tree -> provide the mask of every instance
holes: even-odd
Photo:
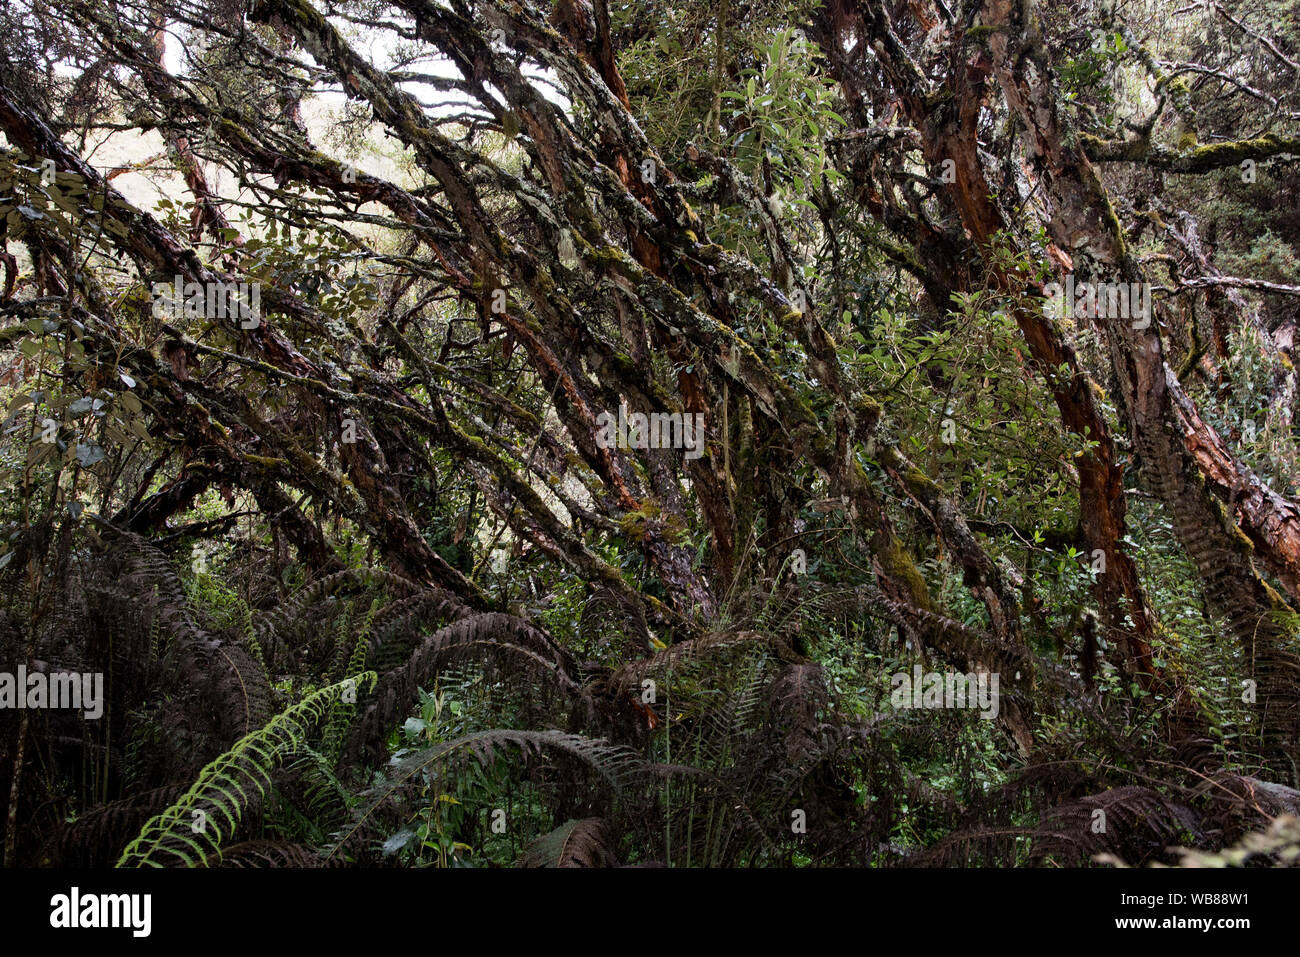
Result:
[[[255,858],[435,853],[438,863],[506,840],[452,805],[526,779],[536,847],[605,863],[625,854],[677,863],[888,861],[903,811],[880,795],[910,788],[939,821],[923,842],[942,859],[991,822],[1036,836],[1030,861],[1132,851],[1142,827],[1228,841],[1253,773],[1295,787],[1300,711],[1295,602],[1300,588],[1287,305],[1300,290],[1279,267],[1256,279],[1221,271],[1265,262],[1228,224],[1239,209],[1269,224],[1271,264],[1293,262],[1295,233],[1257,177],[1285,178],[1297,142],[1291,88],[1266,76],[1294,66],[1294,39],[1222,4],[1178,15],[1231,33],[1234,44],[1147,38],[1163,10],[1082,9],[1080,21],[1028,2],[727,4],[708,14],[573,0],[537,4],[266,0],[216,9],[160,0],[147,9],[70,0],[66,44],[6,44],[0,66],[5,287],[3,345],[15,358],[9,414],[12,546],[0,559],[15,589],[3,646],[30,671],[44,660],[111,667],[122,628],[169,636],[162,650],[133,638],[132,678],[113,683],[103,759],[74,801],[90,823],[36,827],[68,856],[124,850],[120,825],[191,862],[233,843]],[[924,732],[995,757],[963,760],[965,785],[947,796],[907,713],[880,724],[883,688],[913,665],[1000,678],[995,709]],[[135,132],[178,177],[151,209],[113,184],[134,170],[95,165],[97,136]],[[6,860],[21,857],[17,823],[44,794],[27,742],[68,759],[74,752],[21,716],[11,735]],[[112,749],[160,732],[174,714],[197,745],[143,766]],[[242,771],[275,801],[210,791],[274,727],[277,759]],[[1124,834],[1060,837],[1101,793]],[[1214,178],[1211,245],[1186,203],[1191,178]],[[194,849],[180,827],[196,807],[224,820],[216,842]],[[318,695],[372,669],[378,679],[353,702]],[[52,15],[35,3],[5,15],[39,37]],[[105,610],[117,575],[137,589],[140,608]],[[363,783],[393,747],[406,758],[377,790]],[[1271,388],[1247,437],[1248,380]],[[550,794],[546,761],[566,783]],[[325,725],[312,745],[304,714]]]

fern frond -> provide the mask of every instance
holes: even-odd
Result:
[[[242,646],[223,642],[197,623],[189,598],[167,556],[141,536],[96,518],[97,527],[103,532],[114,556],[125,565],[119,581],[135,594],[136,604],[146,595],[145,606],[154,611],[151,628],[159,624],[166,634],[168,663],[176,666],[205,699],[204,704],[221,716],[220,730],[230,739],[264,722],[272,709],[273,694],[263,664]]]
[[[179,798],[184,790],[184,786],[169,785],[138,792],[93,808],[75,821],[65,825],[58,834],[51,852],[52,861],[56,867],[88,867],[118,854],[132,836],[137,834],[144,821]]]
[[[1264,832],[1249,832],[1235,844],[1217,853],[1181,848],[1175,849],[1181,859],[1178,866],[1184,868],[1234,867],[1255,866],[1264,860],[1278,867],[1300,867],[1300,818],[1285,814],[1275,818]]]
[[[1120,786],[1052,810],[1035,831],[1034,859],[1039,862],[1050,855],[1058,864],[1076,865],[1105,854],[1109,859],[1139,864],[1164,856],[1168,845],[1198,846],[1204,839],[1201,821],[1191,810],[1148,787]]]
[[[531,868],[595,868],[616,866],[617,860],[612,849],[607,824],[603,818],[570,819],[533,842],[525,849],[520,860],[520,866]]]
[[[169,862],[190,866],[206,863],[214,852],[219,856],[221,844],[234,836],[244,808],[253,802],[249,792],[254,786],[262,798],[271,782],[271,769],[285,757],[303,747],[309,726],[322,717],[331,702],[365,682],[373,687],[378,675],[370,671],[319,690],[282,712],[262,728],[242,738],[232,748],[207,765],[182,798],[146,823],[137,837],[124,851],[117,866],[164,866]]]
[[[486,658],[523,665],[530,674],[543,676],[548,684],[572,695],[580,694],[582,689],[571,676],[573,668],[569,655],[543,631],[525,620],[504,613],[479,613],[460,619],[430,635],[415,650],[404,665],[385,673],[380,680],[378,691],[354,733],[347,754],[355,754],[367,747],[373,752],[381,745],[398,716],[416,696],[417,689],[428,682],[451,657],[472,650]]]
[[[302,868],[320,867],[321,861],[314,849],[298,844],[279,841],[245,841],[229,847],[210,863],[228,868],[258,868],[279,867]]]
[[[313,609],[337,593],[348,590],[367,589],[381,591],[390,595],[414,596],[416,600],[442,602],[459,608],[463,607],[453,595],[440,589],[423,586],[395,574],[372,568],[345,569],[324,577],[304,586],[267,613],[260,615],[254,627],[258,640],[277,656],[284,651],[282,636],[294,627],[313,620]]]
[[[616,790],[622,790],[645,765],[639,755],[627,748],[606,741],[553,730],[535,731],[494,729],[472,733],[437,744],[391,762],[390,778],[372,792],[351,828],[341,834],[326,859],[330,859],[363,834],[366,826],[377,810],[410,787],[423,783],[427,774],[439,766],[456,759],[476,759],[484,768],[495,761],[497,748],[504,746],[516,747],[526,761],[552,749],[567,754],[593,769]]]

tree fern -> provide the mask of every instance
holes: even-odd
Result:
[[[271,782],[271,770],[286,756],[303,748],[310,725],[322,717],[331,703],[349,692],[355,692],[364,681],[372,687],[378,675],[370,671],[318,690],[281,713],[260,729],[242,738],[229,750],[207,765],[182,798],[146,823],[134,841],[124,851],[117,866],[163,866],[174,863],[190,866],[205,863],[236,832],[244,807],[251,803],[249,785],[256,787],[259,797],[264,797]]]
[[[617,866],[617,860],[611,846],[611,840],[606,822],[600,818],[571,819],[531,843],[521,857],[520,866],[535,868],[589,868]]]

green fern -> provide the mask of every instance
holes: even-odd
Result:
[[[232,748],[207,765],[181,799],[148,821],[122,854],[117,866],[163,866],[170,859],[187,867],[205,863],[214,853],[219,857],[222,842],[233,837],[245,806],[251,803],[247,786],[254,785],[262,798],[271,782],[271,769],[285,757],[304,747],[309,727],[323,716],[331,703],[348,691],[358,690],[364,681],[372,689],[378,674],[366,672],[318,690],[276,716],[262,728],[243,737]]]
[[[356,704],[341,700],[334,702],[326,726],[321,751],[331,764],[337,764],[345,741],[345,731],[351,723],[356,711]],[[374,619],[381,606],[380,600],[376,597],[372,601],[365,616],[347,662],[342,670],[344,674],[354,674],[362,672],[366,666],[370,643],[371,631]],[[340,638],[341,649],[346,638],[345,632]],[[350,608],[345,618],[350,618]]]
[[[507,746],[516,749],[525,762],[541,756],[547,749],[569,754],[592,769],[615,790],[622,790],[645,766],[645,761],[628,748],[605,741],[553,730],[533,731],[506,729],[491,729],[465,735],[402,757],[394,756],[387,777],[370,791],[368,801],[358,812],[352,827],[337,834],[337,839],[326,860],[331,860],[353,841],[366,832],[366,827],[377,810],[406,789],[420,784],[433,769],[451,760],[472,758],[485,767],[495,760],[498,749]]]

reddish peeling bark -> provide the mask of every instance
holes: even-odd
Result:
[[[1012,312],[1034,362],[1052,394],[1066,428],[1097,445],[1078,460],[1080,499],[1079,532],[1088,555],[1100,551],[1106,559],[1106,573],[1098,577],[1096,587],[1104,620],[1132,672],[1149,685],[1156,679],[1151,648],[1155,624],[1134,562],[1121,544],[1127,533],[1123,473],[1109,429],[1095,402],[1094,386],[1056,324],[1039,310],[1018,305]],[[986,51],[965,52],[959,34],[949,38],[951,96],[939,110],[926,98],[919,75],[892,30],[883,8],[848,0],[839,0],[831,6],[823,33],[823,45],[844,84],[852,73],[843,67],[839,44],[846,30],[863,29],[899,92],[898,103],[919,134],[927,165],[934,170],[951,160],[955,180],[942,193],[954,208],[977,250],[987,251],[1006,228],[1005,218],[990,197],[989,180],[979,153],[978,113],[988,97],[986,81],[994,68]],[[1042,290],[1028,276],[993,267],[991,280],[1015,301],[1023,303],[1026,290]],[[948,301],[954,288],[930,292],[940,306]],[[947,259],[955,262],[963,257],[949,244]],[[941,274],[927,270],[931,284]],[[930,243],[942,242],[942,237],[930,237]],[[932,14],[927,29],[938,22]]]

